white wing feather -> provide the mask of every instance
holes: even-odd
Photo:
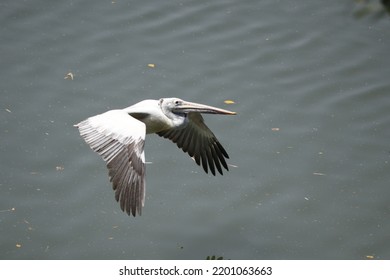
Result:
[[[91,117],[75,125],[79,130],[81,135],[89,146],[102,157],[105,161],[109,170],[109,176],[115,191],[115,198],[120,204],[121,209],[129,215],[141,214],[145,199],[145,161],[144,148],[146,129],[145,124],[132,117],[123,110],[112,110],[105,113]]]

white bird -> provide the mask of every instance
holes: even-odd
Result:
[[[112,110],[89,118],[75,125],[79,130],[80,134],[88,145],[103,158],[106,163],[115,194],[115,198],[120,204],[120,208],[129,215],[141,214],[145,199],[145,163],[144,146],[146,134],[156,133],[160,136],[170,139],[180,148],[191,156],[198,165],[202,165],[205,172],[208,173],[208,168],[215,176],[215,167],[222,176],[222,166],[228,171],[228,167],[225,158],[229,158],[227,153],[211,130],[205,124],[201,113],[235,115],[235,112],[201,104],[189,102],[176,98],[162,98],[158,100],[145,100],[124,109]]]

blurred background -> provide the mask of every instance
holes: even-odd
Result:
[[[386,1],[308,1],[245,0],[241,1],[135,1],[125,0],[82,1],[4,1],[0,5],[0,134],[0,259],[203,259],[213,255],[229,259],[390,259],[390,187],[390,86],[389,71],[390,23]],[[155,135],[146,138],[147,182],[146,204],[141,217],[129,217],[121,211],[115,199],[104,162],[84,142],[73,125],[86,118],[116,108],[124,108],[146,98],[177,97],[238,112],[237,116],[205,116],[205,120],[229,153],[231,168],[222,176],[208,175],[174,144]]]

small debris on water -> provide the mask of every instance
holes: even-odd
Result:
[[[68,72],[64,78],[65,79],[69,80],[73,80],[74,78],[74,76],[72,72],[69,72],[69,74]]]
[[[63,171],[64,169],[64,167],[62,166],[56,166],[56,171]]]
[[[15,211],[15,208],[13,207],[9,209],[0,210],[0,213],[4,212],[8,212]]]

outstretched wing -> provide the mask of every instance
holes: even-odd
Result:
[[[203,118],[200,113],[190,112],[192,113],[188,113],[188,124],[183,128],[175,128],[162,131],[157,133],[158,135],[171,140],[180,148],[194,158],[194,159],[198,165],[202,165],[205,172],[208,173],[209,168],[211,172],[215,176],[215,167],[221,175],[223,175],[222,166],[227,170],[229,170],[225,158],[228,159],[229,157],[227,153],[216,137],[206,125]]]
[[[129,215],[136,216],[136,213],[141,214],[145,198],[145,163],[144,148],[146,129],[145,124],[132,117],[122,110],[114,110],[89,118],[74,126],[78,127],[80,134],[88,145],[103,158],[109,170],[109,176],[115,191],[115,198],[120,204],[121,209]]]

